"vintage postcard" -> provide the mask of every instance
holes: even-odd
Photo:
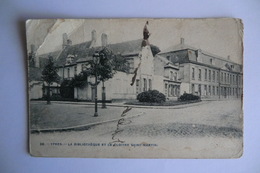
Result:
[[[243,153],[243,24],[240,19],[226,18],[202,19],[147,19],[33,19],[26,22],[28,58],[29,142],[31,155],[41,157],[77,157],[100,158],[240,158]]]

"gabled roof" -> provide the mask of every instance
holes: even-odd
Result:
[[[50,55],[51,56],[55,59],[56,57],[57,59],[57,57],[60,53],[62,50],[56,50],[58,51],[50,52],[45,54],[37,55],[38,56],[41,58],[46,59],[48,59]]]
[[[91,41],[87,41],[89,42],[86,42],[79,44],[67,46],[64,48],[56,59],[56,60],[55,64],[60,65],[64,65],[66,64],[66,60],[67,56],[68,55],[70,54],[75,56],[74,58],[74,62],[71,63],[76,63],[77,60],[81,58],[84,58],[88,56],[90,50],[89,49],[90,44],[91,46]]]
[[[56,64],[59,66],[65,65],[67,56],[68,55],[70,54],[75,56],[73,62],[70,64],[74,64],[77,62],[81,62],[88,61],[92,59],[92,55],[96,52],[94,51],[99,51],[103,48],[101,46],[97,47],[89,48],[91,42],[85,42],[80,44],[69,46],[68,46],[62,50],[62,51],[59,55],[56,60]],[[114,54],[128,55],[137,54],[141,51],[141,47],[142,39],[138,39],[138,40],[127,41],[125,42],[113,44],[108,45],[107,48],[111,50]]]

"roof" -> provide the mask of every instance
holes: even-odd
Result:
[[[169,53],[167,52],[172,52],[180,50],[188,49],[195,50],[199,50],[197,48],[184,44],[180,44],[172,46],[171,46],[164,50],[159,53],[160,54]]]
[[[222,57],[208,52],[204,50],[201,50],[197,48],[193,47],[189,45],[180,43],[180,44],[173,46],[170,47],[160,52],[159,55],[182,50],[193,50],[195,51],[200,50],[202,54],[206,55],[207,56],[213,57],[224,61],[229,62],[240,65],[241,64],[236,63],[229,59],[225,58]],[[185,62],[191,58],[189,54],[183,53],[184,54],[180,55],[179,59],[180,59]]]
[[[65,65],[66,63],[66,61],[67,55],[72,54],[70,55],[75,55],[74,60],[75,61],[71,63],[76,63],[77,60],[81,58],[84,58],[88,56],[90,49],[89,51],[90,44],[91,46],[91,41],[87,41],[89,42],[86,42],[74,45],[66,46],[61,52],[57,58],[55,58],[56,60],[55,64],[60,65]]]
[[[68,55],[70,54],[75,56],[73,61],[72,64],[76,63],[77,62],[82,62],[91,60],[93,54],[97,51],[101,50],[102,48],[101,46],[97,47],[89,48],[91,42],[84,42],[84,43],[68,46],[62,50],[58,57],[56,59],[55,65],[56,63],[58,66],[65,65],[67,56]],[[138,39],[138,40],[127,41],[125,42],[107,45],[109,46],[106,47],[116,54],[126,55],[137,54],[141,51],[141,47],[142,39]]]
[[[48,59],[49,57],[50,56],[51,56],[55,59],[58,57],[62,50],[56,50],[58,51],[51,52],[44,54],[38,55],[36,55],[42,59]]]
[[[71,64],[74,64],[78,62],[82,62],[90,60],[90,59],[95,52],[95,51],[99,51],[104,47],[98,46],[100,47],[95,47],[89,48],[91,44],[91,41],[87,42],[84,42],[79,44],[73,45],[68,46],[63,49],[59,51],[51,52],[50,54],[40,55],[38,56],[42,57],[46,57],[44,58],[47,59],[49,55],[53,56],[56,65],[61,66],[66,64],[66,59],[69,54],[74,55],[73,63],[72,61]],[[107,48],[111,50],[114,54],[119,54],[126,57],[136,55],[140,53],[141,51],[141,46],[143,39],[138,39],[136,40],[126,41],[124,42],[112,44],[107,45]]]
[[[141,46],[143,39],[140,39],[136,40],[129,41],[113,44],[108,45],[108,48],[115,54],[127,55],[138,54],[141,50]]]

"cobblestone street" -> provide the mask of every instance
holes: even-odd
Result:
[[[183,152],[187,152],[186,155],[191,154],[192,157],[199,157],[200,151],[206,150],[206,156],[214,158],[214,153],[218,153],[223,154],[219,157],[233,156],[236,157],[241,154],[241,142],[243,134],[243,119],[240,100],[226,100],[224,101],[203,101],[202,104],[195,105],[190,105],[184,108],[161,109],[141,108],[132,108],[123,118],[121,115],[124,108],[109,107],[106,111],[100,111],[100,117],[105,117],[108,119],[113,113],[113,118],[118,118],[118,120],[110,122],[98,124],[85,130],[78,130],[55,132],[48,132],[31,134],[32,143],[42,141],[48,144],[61,141],[65,143],[80,142],[112,143],[116,141],[121,141],[126,144],[133,143],[139,144],[142,143],[149,143],[156,144],[160,149],[172,147],[173,143],[175,148],[170,150],[171,153],[166,149],[162,151],[166,155],[170,154],[176,157],[182,157]],[[96,153],[100,152],[99,148],[88,148],[72,147],[71,149],[67,148],[61,156],[71,155],[75,151],[82,153],[82,156],[90,150],[94,149]],[[84,106],[70,105],[75,108],[70,110],[81,111],[81,109],[92,109],[94,108]],[[52,151],[59,148],[53,147],[48,147],[48,151],[41,147],[37,150],[44,150],[44,153],[51,155]],[[110,148],[111,152],[117,152],[121,150],[125,154],[124,148]],[[142,148],[134,148],[134,153],[142,152]],[[110,156],[108,151],[106,158]],[[136,112],[138,116],[133,116]],[[127,153],[130,158],[131,154]],[[69,115],[70,113],[65,113]]]

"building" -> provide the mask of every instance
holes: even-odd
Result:
[[[55,60],[55,64],[59,67],[58,73],[62,80],[72,80],[74,77],[90,67],[90,63],[93,59],[92,55],[105,47],[115,54],[120,56],[127,60],[127,64],[130,68],[126,71],[118,70],[112,78],[104,82],[100,82],[97,87],[98,99],[101,100],[102,96],[102,86],[106,88],[106,100],[125,99],[136,99],[136,96],[141,92],[154,89],[164,93],[167,99],[176,99],[184,93],[191,93],[199,96],[203,99],[213,99],[240,98],[243,93],[243,80],[242,65],[232,62],[229,57],[225,59],[221,57],[193,47],[185,44],[182,37],[180,44],[170,47],[160,53],[156,46],[150,44],[148,40],[150,31],[146,30],[146,34],[147,40],[141,39],[112,44],[108,44],[108,36],[104,33],[100,36],[101,42],[101,46],[96,45],[98,37],[94,29],[91,34],[92,36],[91,40],[80,43],[74,44],[72,40],[68,38],[66,33],[62,34],[63,41],[60,50],[41,55],[36,55],[34,46],[31,47],[30,57],[29,62],[32,68],[43,69],[49,57],[51,57]],[[67,90],[73,94],[69,94],[72,99],[93,101],[95,96],[94,77],[89,77],[87,83],[83,88],[75,87]],[[35,91],[31,94],[38,98],[47,91],[39,91],[39,85],[45,88],[43,83],[39,84],[40,80],[31,81]],[[60,94],[59,85],[53,86],[53,93]]]
[[[121,71],[117,71],[114,76],[114,77],[106,81],[104,85],[106,88],[106,100],[125,99],[135,99],[138,94],[144,91],[155,89],[165,94],[170,99],[176,99],[179,95],[180,85],[181,81],[178,78],[178,73],[179,67],[174,64],[162,56],[155,56],[151,48],[155,47],[152,45],[148,45],[144,47],[141,46],[143,41],[142,39],[135,40],[113,44],[107,44],[107,40],[108,38],[106,34],[101,35],[102,46],[100,47],[96,46],[87,48],[86,47],[82,48],[85,43],[65,47],[55,63],[59,64],[59,74],[63,80],[71,80],[76,75],[90,67],[90,63],[92,60],[92,56],[96,50],[99,50],[106,47],[115,54],[118,54],[127,60],[129,67],[129,71],[125,72]],[[89,78],[88,84],[83,88],[74,88],[74,99],[83,100],[94,100],[95,88],[93,84],[93,78]],[[98,84],[98,99],[101,99],[102,88],[102,84]],[[136,76],[133,83],[133,76],[135,76],[135,69],[136,71]],[[165,86],[169,87],[170,89],[165,90]],[[136,70],[137,66],[139,70]]]
[[[231,61],[230,57],[224,58],[190,46],[184,43],[184,38],[181,38],[180,44],[171,47],[159,53],[159,56],[162,56],[166,58],[174,64],[179,64],[179,72],[181,83],[181,94],[185,93],[192,93],[201,96],[202,99],[210,99],[233,98],[240,98],[243,93],[243,69],[242,65],[236,63]]]

